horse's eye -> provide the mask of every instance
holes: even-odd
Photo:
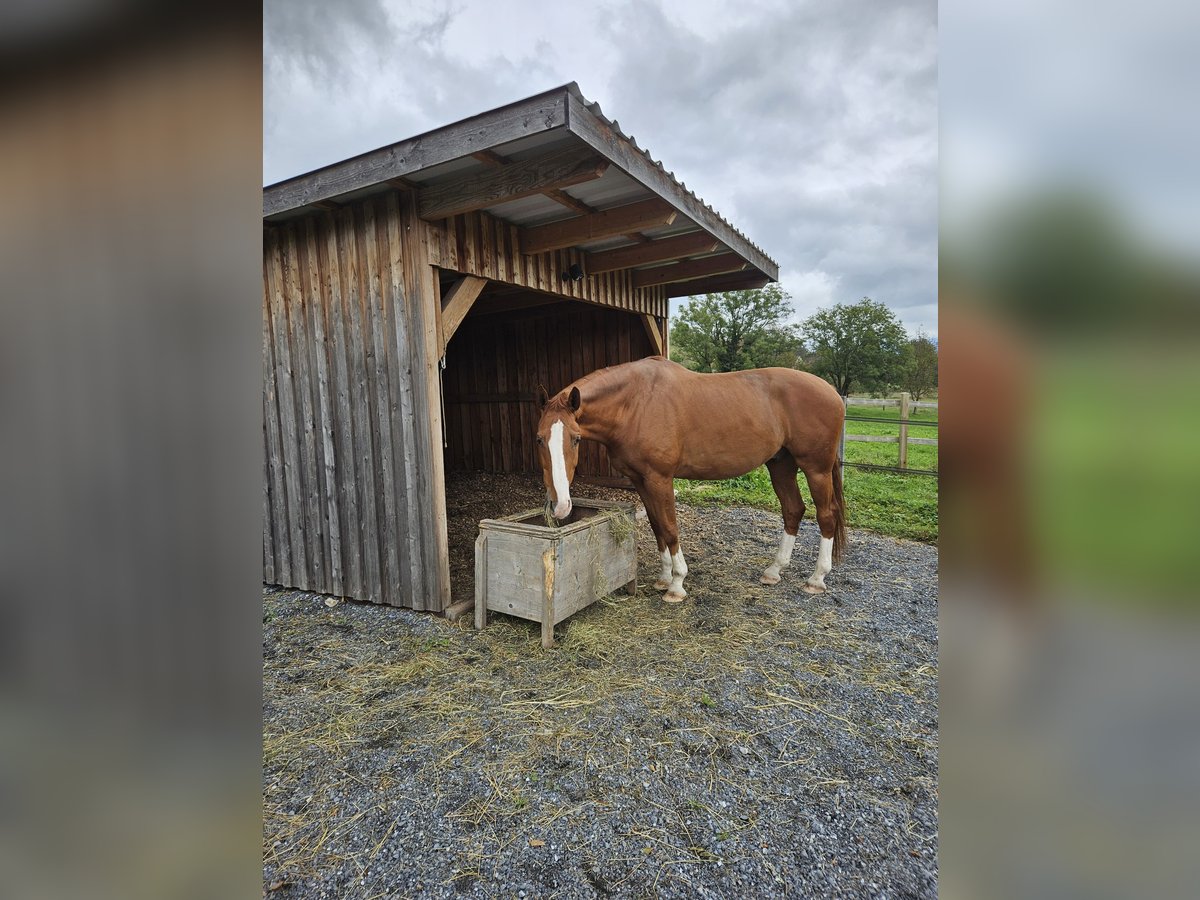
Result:
[[[579,436],[574,436],[573,439],[573,443],[574,447],[579,445],[581,441],[581,437]]]
[[[537,443],[539,446],[543,446],[545,442],[543,437],[539,435],[537,438]]]

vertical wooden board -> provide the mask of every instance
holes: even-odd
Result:
[[[509,232],[507,223],[497,218],[492,220],[494,227],[497,264],[496,271],[496,278],[503,282],[509,281],[511,277],[510,260],[510,254],[515,252],[513,246],[509,244],[508,239]]]
[[[271,274],[277,251],[277,243],[269,238],[264,245],[263,354],[264,376],[264,438],[270,484],[274,583],[291,584],[291,551],[285,482],[285,456],[280,435],[280,424],[275,337],[272,321],[273,288]],[[272,228],[268,234],[275,234]]]
[[[621,355],[621,362],[631,361],[635,358],[632,353],[631,338],[631,330],[635,327],[642,333],[642,326],[635,319],[636,313],[629,313],[621,316],[618,323],[619,337],[619,351]]]
[[[508,373],[511,351],[511,323],[503,322],[496,325],[494,335],[501,339],[494,341],[493,350],[496,361],[496,377],[493,383],[495,391],[502,396],[507,394],[509,389]],[[513,435],[511,427],[511,412],[509,402],[496,403],[499,421],[500,463],[502,472],[511,472]]]
[[[296,394],[296,376],[293,368],[284,282],[283,229],[273,229],[274,241],[270,259],[269,275],[273,342],[275,353],[282,456],[286,491],[287,527],[290,558],[290,586],[305,589],[309,587],[309,569],[304,529],[305,509],[302,481],[301,439]]]
[[[263,579],[265,583],[272,584],[277,583],[275,572],[275,558],[273,528],[273,513],[270,495],[270,460],[266,449],[265,432],[264,428],[263,465],[263,508],[262,513],[263,523]]]
[[[394,403],[393,427],[402,435],[397,444],[402,447],[401,468],[396,477],[404,486],[404,500],[402,509],[403,543],[402,566],[407,565],[412,571],[411,596],[414,603],[431,591],[430,574],[425,564],[421,542],[423,512],[417,488],[423,476],[418,458],[417,413],[417,399],[411,373],[416,350],[408,300],[404,287],[404,252],[397,195],[390,195],[385,206],[387,256],[393,328],[391,339],[393,358],[390,365],[393,389],[397,394],[398,406]]]
[[[441,612],[450,602],[448,533],[446,509],[444,457],[441,451],[441,398],[438,365],[440,350],[437,338],[436,317],[441,311],[435,271],[429,263],[427,224],[417,216],[415,193],[407,192],[401,197],[400,218],[404,247],[405,290],[411,310],[415,313],[411,318],[414,338],[421,339],[414,345],[413,362],[415,396],[425,401],[418,404],[418,459],[423,477],[417,486],[426,522],[421,534],[425,563],[433,593],[424,599],[425,608]]]
[[[453,265],[448,266],[456,271],[467,272],[466,247],[466,221],[464,216],[460,215],[453,218],[453,242],[455,250],[453,261]]]
[[[519,472],[532,472],[537,470],[538,462],[536,452],[536,430],[540,414],[539,407],[527,399],[536,395],[535,372],[535,351],[531,325],[527,319],[519,324],[518,339],[521,350],[518,387],[519,393],[526,399],[519,405],[522,411],[521,420],[522,440],[521,449],[522,453]]]
[[[337,596],[345,596],[337,483],[337,462],[334,444],[334,411],[331,397],[330,352],[327,327],[331,301],[330,274],[327,267],[323,265],[318,248],[317,217],[311,216],[305,220],[305,254],[308,271],[308,314],[312,357],[315,365],[316,420],[318,458],[321,464],[318,472],[324,509],[324,551],[327,559],[326,574],[329,591]]]
[[[494,280],[498,279],[498,271],[494,241],[494,235],[493,220],[489,217],[478,216],[482,263],[481,269],[489,279]]]
[[[298,225],[292,224],[286,228],[285,283],[287,290],[289,326],[293,363],[297,376],[298,415],[300,419],[302,460],[302,488],[304,495],[304,527],[309,566],[310,590],[327,591],[324,508],[322,500],[316,430],[315,388],[316,376],[312,369],[311,338],[307,314],[313,300],[307,293],[307,274],[300,256],[303,239],[298,233]]]
[[[360,518],[356,485],[359,462],[355,448],[353,414],[354,374],[350,369],[351,352],[348,346],[349,336],[346,273],[339,253],[338,224],[334,216],[329,215],[322,229],[321,249],[329,281],[329,316],[332,364],[331,369],[331,388],[335,422],[335,453],[337,461],[337,489],[343,563],[343,578],[346,594],[356,599],[365,599],[360,531]]]
[[[377,501],[379,490],[376,483],[376,441],[373,423],[374,370],[361,249],[359,238],[360,213],[353,206],[339,213],[339,244],[346,278],[347,294],[349,368],[357,382],[352,396],[358,482],[359,535],[366,600],[377,603],[383,602],[383,576],[379,550]]]
[[[401,573],[399,562],[399,520],[395,460],[397,449],[393,443],[392,417],[393,413],[390,391],[388,336],[390,329],[386,308],[388,303],[380,265],[377,229],[377,208],[373,199],[363,202],[363,243],[366,256],[367,290],[375,375],[374,409],[375,419],[374,431],[378,436],[377,465],[382,502],[376,508],[382,514],[379,518],[380,557],[383,564],[384,583],[383,602],[393,605],[400,605],[410,573]]]

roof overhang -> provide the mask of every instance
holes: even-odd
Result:
[[[550,246],[575,246],[597,261],[598,267],[635,269],[642,284],[667,284],[670,297],[707,292],[723,285],[755,287],[778,279],[778,265],[625,134],[572,83],[263,188],[263,214],[266,221],[285,220],[399,187],[418,190],[425,218],[436,219],[467,210],[481,210],[522,227],[526,253]]]

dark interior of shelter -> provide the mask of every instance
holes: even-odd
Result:
[[[553,395],[576,379],[601,368],[655,354],[639,314],[492,283],[483,292],[449,342],[443,373],[445,465],[448,479],[458,472],[540,473],[536,450],[536,428],[540,413],[540,387]],[[603,446],[584,441],[576,477],[611,483],[616,481]]]

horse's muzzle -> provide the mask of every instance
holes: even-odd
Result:
[[[564,501],[560,501],[555,505],[553,513],[556,519],[561,520],[565,519],[570,515],[573,505],[569,498]]]

